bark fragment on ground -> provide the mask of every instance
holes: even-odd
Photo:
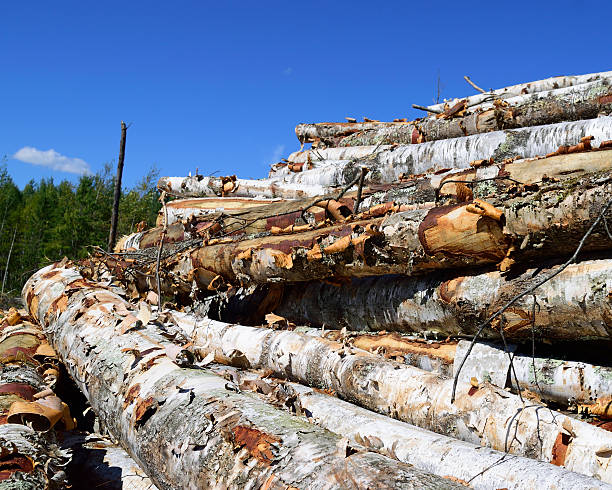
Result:
[[[105,426],[126,446],[139,464],[159,488],[239,488],[264,485],[309,488],[320,486],[340,489],[349,478],[356,487],[455,488],[454,484],[378,454],[347,446],[346,440],[271,407],[252,396],[238,392],[224,380],[208,371],[178,366],[190,364],[190,356],[180,346],[180,333],[162,328],[150,316],[146,322],[138,320],[132,306],[107,287],[86,280],[65,262],[47,267],[34,275],[24,287],[23,295],[30,312],[44,327],[53,345]]]

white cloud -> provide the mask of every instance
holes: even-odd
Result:
[[[26,146],[17,151],[13,156],[14,159],[27,163],[47,167],[53,170],[60,171],[82,175],[88,175],[92,173],[90,165],[85,161],[79,158],[70,158],[59,153],[52,149],[45,151],[39,150],[33,147]]]
[[[289,67],[288,67],[282,71],[285,76],[290,76],[293,72],[293,68]]]

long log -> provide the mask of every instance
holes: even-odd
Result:
[[[612,117],[603,116],[595,119],[500,131],[429,142],[416,145],[346,147],[311,150],[293,153],[287,158],[293,163],[313,162],[314,169],[290,174],[280,168],[267,182],[290,182],[294,185],[317,182],[326,186],[342,186],[354,179],[358,174],[363,164],[372,170],[366,179],[369,183],[394,183],[401,174],[419,174],[447,169],[468,169],[470,162],[491,159],[497,163],[516,157],[529,158],[546,155],[557,151],[561,146],[576,145],[586,136],[594,136],[593,146],[598,147],[601,142],[612,139]]]
[[[346,278],[397,274],[416,275],[434,270],[497,264],[503,272],[518,264],[571,254],[584,234],[599,214],[612,193],[609,171],[590,174],[577,179],[568,179],[523,191],[519,197],[500,199],[506,208],[499,209],[481,201],[395,212],[383,217],[367,217],[393,210],[401,210],[401,206],[373,208],[349,220],[325,227],[310,227],[306,231],[292,232],[292,226],[278,234],[271,233],[211,239],[192,249],[168,256],[163,266],[171,293],[191,292],[193,281],[200,290],[218,289],[219,283],[240,284],[258,284],[280,282],[302,282],[320,279],[342,281]],[[609,250],[612,245],[602,224],[597,227],[584,244],[584,251]],[[142,271],[151,273],[151,261]],[[122,276],[121,270],[116,270],[115,275]]]
[[[66,469],[67,477],[73,488],[80,488],[85,481],[91,488],[100,488],[106,490],[157,490],[157,488],[125,450],[113,443],[108,438],[95,434],[88,434],[75,432],[65,433],[62,443],[62,448],[69,448],[72,453],[72,460]]]
[[[215,361],[225,364],[243,366],[272,371],[276,375],[318,388],[333,391],[340,397],[369,409],[435,432],[495,449],[554,463],[567,469],[608,482],[612,482],[612,466],[609,462],[612,449],[612,433],[548,409],[536,403],[523,403],[517,396],[486,383],[475,385],[459,383],[455,403],[450,403],[453,380],[442,378],[414,367],[389,361],[361,350],[348,348],[340,343],[289,331],[283,331],[234,325],[208,320],[181,322],[180,317],[177,322],[193,340],[200,355],[214,354]]]
[[[261,371],[248,370],[211,363],[210,369],[236,384],[243,390],[258,393],[261,398],[271,401],[274,405],[298,414],[304,414],[309,421],[348,438],[352,442],[380,452],[434,474],[469,484],[470,488],[480,489],[505,488],[516,490],[537,488],[554,490],[573,489],[572,485],[587,488],[612,488],[609,484],[553,465],[528,458],[512,455],[441,435],[362,408],[315,389],[296,383],[269,377]]]
[[[348,284],[336,285],[315,282],[285,287],[281,302],[273,311],[297,324],[324,325],[328,328],[367,331],[396,331],[440,336],[472,336],[482,322],[514,296],[554,269],[530,269],[514,277],[505,277],[500,271],[457,277],[454,273],[419,277],[377,277],[353,280]],[[557,276],[541,286],[534,292],[536,300],[535,326],[538,339],[612,339],[612,308],[608,297],[612,289],[612,260],[593,260],[571,265]],[[518,300],[505,314],[504,333],[509,338],[531,338],[533,297]],[[488,327],[483,333],[485,338],[499,339],[499,330]]]
[[[582,75],[566,76],[561,76],[509,86],[491,91],[466,97],[467,106],[470,107],[497,99],[505,99],[525,94],[531,94],[560,88],[569,87],[600,80],[612,78],[612,72],[609,71]],[[452,99],[445,102],[428,106],[429,109],[443,111],[447,105],[452,106],[461,99]]]
[[[31,277],[24,287],[23,296],[31,314],[43,325],[52,343],[103,424],[120,441],[159,488],[251,488],[256,487],[343,488],[349,479],[355,488],[457,488],[455,484],[379,454],[350,447],[338,436],[274,408],[251,395],[238,392],[222,378],[205,369],[188,369],[189,357],[180,346],[167,340],[156,323],[136,320],[136,313],[128,302],[102,285],[88,282],[67,262],[46,267]]]
[[[471,487],[477,489],[505,488],[512,489],[546,489],[609,488],[609,484],[545,463],[522,457],[514,456],[466,442],[442,436],[409,424],[392,419],[311,389],[289,384],[290,391],[302,411],[307,411],[308,417],[318,424],[353,441],[394,456],[399,460],[411,464],[427,472],[443,476],[450,475],[459,480],[469,482]]]
[[[166,203],[167,225],[194,217],[199,217],[222,212],[230,213],[234,211],[238,211],[273,203],[274,202],[281,202],[280,198],[275,200],[267,199],[240,198],[221,197],[223,198],[208,198],[186,199],[174,200]],[[163,226],[163,208],[158,215],[156,226]]]
[[[301,142],[321,142],[324,147],[337,147],[399,144],[406,145],[459,137],[500,130],[520,128],[595,118],[600,114],[609,112],[612,108],[612,94],[611,79],[603,79],[597,81],[545,92],[519,96],[507,99],[504,104],[487,104],[458,117],[430,117],[408,123],[403,122],[383,123],[331,123],[301,124],[296,127],[296,134]]]

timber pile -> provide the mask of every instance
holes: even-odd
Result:
[[[164,177],[158,183],[163,206],[156,227],[121,238],[112,254],[101,250],[77,264],[64,260],[35,273],[22,290],[25,303],[103,426],[158,488],[525,488],[612,488],[612,246],[612,72],[572,77],[560,77],[491,91],[425,108],[429,115],[418,120],[301,124],[295,130],[302,148],[274,166],[265,180],[202,176]]]

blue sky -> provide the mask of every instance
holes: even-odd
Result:
[[[612,69],[611,1],[420,2],[396,1],[277,2],[195,1],[56,2],[23,0],[0,5],[0,157],[6,154],[9,172],[21,187],[31,178],[78,179],[78,175],[63,170],[96,171],[117,157],[121,119],[133,124],[128,131],[124,183],[131,187],[154,163],[163,175],[184,175],[198,167],[201,173],[237,174],[243,177],[264,177],[270,164],[300,147],[293,131],[296,123],[368,117],[383,120],[422,115],[410,108],[412,103],[431,104],[439,72],[444,97],[468,95],[474,92],[462,78],[466,74],[486,89],[563,74],[578,74]],[[18,151],[19,158],[47,165],[32,165],[13,158]]]

